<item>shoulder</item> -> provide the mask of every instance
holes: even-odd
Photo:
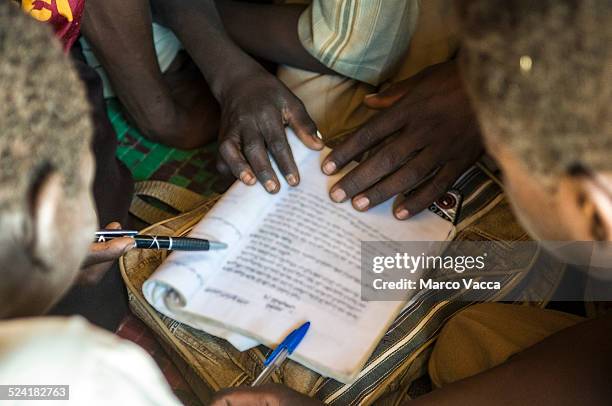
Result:
[[[146,352],[136,345],[90,325],[84,319],[76,317],[66,318],[50,318],[19,319],[0,323],[0,381],[17,384],[70,385],[70,399],[90,404],[94,403],[169,404],[178,404],[160,371]]]

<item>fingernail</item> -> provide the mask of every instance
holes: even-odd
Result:
[[[369,199],[368,198],[364,196],[359,196],[361,197],[358,197],[353,200],[353,204],[356,209],[361,211],[367,209],[370,203]]]
[[[329,161],[324,164],[322,169],[325,174],[330,175],[334,173],[336,169],[336,165],[335,162],[331,161]]]
[[[343,202],[346,198],[347,196],[344,190],[340,188],[335,189],[337,190],[332,191],[330,195],[333,201],[339,203]]]
[[[244,171],[240,173],[240,180],[244,183],[248,185],[253,185],[255,182],[255,177],[248,171]]]
[[[322,141],[323,141],[323,137],[321,133],[317,130],[316,133],[316,137]]]
[[[134,240],[134,242],[125,247],[123,251],[123,254],[125,254],[134,248],[136,248],[136,243]]]
[[[292,174],[288,174],[286,177],[286,179],[289,184],[289,185],[294,186],[298,184],[298,179],[296,175]]]
[[[407,219],[409,216],[409,212],[407,209],[403,208],[402,208],[396,211],[396,217],[401,220]]]
[[[278,184],[273,180],[269,180],[264,183],[264,186],[267,192],[272,193],[274,193],[277,189],[278,188]]]
[[[367,94],[363,97],[366,99],[368,99],[374,97],[378,95],[378,93],[370,93],[372,94]]]

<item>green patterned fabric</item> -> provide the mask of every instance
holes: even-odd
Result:
[[[135,128],[128,123],[121,111],[121,107],[117,99],[110,99],[107,103],[107,113],[117,135],[119,142],[117,156],[131,171],[135,181],[150,180],[163,180],[189,189],[203,195],[223,192],[231,183],[230,179],[222,178],[215,169],[216,144],[212,143],[200,149],[192,150],[182,150],[165,146],[148,140]]]

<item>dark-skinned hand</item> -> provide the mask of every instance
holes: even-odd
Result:
[[[84,285],[96,285],[103,277],[112,264],[124,254],[136,246],[133,238],[125,237],[113,239],[105,242],[100,242],[92,243],[88,254],[81,266],[81,270],[77,278],[77,283]],[[114,222],[107,225],[104,229],[113,230],[117,230],[121,229],[121,224]]]
[[[279,191],[280,185],[277,175],[273,169],[268,155],[269,151],[289,185],[294,186],[300,182],[300,176],[289,145],[285,131],[285,125],[291,127],[299,138],[309,149],[321,150],[324,145],[314,123],[306,111],[303,104],[283,83],[263,69],[259,69],[257,73],[241,81],[237,81],[222,97],[218,169],[223,172],[230,172],[247,185],[253,185],[258,180],[270,194]]]
[[[322,406],[322,403],[299,393],[285,386],[277,384],[268,384],[257,387],[244,387],[233,389],[223,390],[216,394],[211,403],[211,406]]]
[[[301,101],[281,82],[238,46],[225,31],[214,0],[150,0],[153,15],[160,23],[173,30],[203,75],[220,107],[221,115],[219,130],[219,152],[218,169],[222,172],[230,172],[247,185],[253,185],[258,179],[268,192],[275,193],[280,189],[280,183],[268,157],[269,152],[289,185],[298,185],[300,178],[285,132],[285,125],[290,126],[305,145],[313,149],[323,149],[323,141],[319,139],[317,129]]]
[[[483,151],[477,122],[458,72],[455,60],[428,67],[413,77],[398,83],[375,95],[367,96],[364,102],[367,106],[381,111],[338,146],[324,159],[322,166],[323,172],[331,176],[353,160],[367,152],[369,156],[330,188],[330,197],[338,203],[350,198],[355,209],[365,211],[395,196],[393,212],[396,218],[404,220],[422,211],[439,198],[449,189],[457,178],[478,159]]]

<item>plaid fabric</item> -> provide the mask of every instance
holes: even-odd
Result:
[[[168,147],[154,142],[147,139],[128,123],[121,111],[119,102],[115,99],[110,99],[107,103],[108,114],[119,141],[117,156],[131,171],[135,181],[150,180],[162,180],[181,186],[203,195],[209,195],[215,193],[221,193],[228,188],[232,180],[220,176],[215,168],[216,150],[216,144],[212,144],[200,149],[186,151]]]

